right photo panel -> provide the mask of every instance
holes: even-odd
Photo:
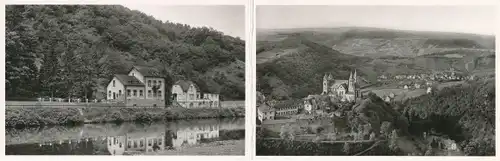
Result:
[[[340,6],[256,5],[256,59],[257,81],[256,156],[360,156],[364,155],[403,156],[495,156],[495,34],[496,6],[461,5],[447,6]]]

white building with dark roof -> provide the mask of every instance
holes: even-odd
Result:
[[[150,67],[134,66],[128,73],[127,75],[123,74],[115,74],[108,84],[107,88],[106,95],[107,100],[119,102],[124,102],[128,105],[141,106],[164,106],[165,94],[164,85],[165,79],[159,75],[159,72],[155,69]]]
[[[172,94],[172,97],[173,101],[186,108],[219,108],[220,106],[219,94],[207,93],[202,93],[200,89],[194,82],[190,81],[183,80],[179,80],[173,85],[171,90]]]

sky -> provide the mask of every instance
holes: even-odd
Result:
[[[296,28],[333,27],[369,27],[384,28],[404,30],[429,31],[458,32],[479,34],[494,35],[495,31],[496,10],[496,6],[487,6],[472,5],[468,6],[257,6],[256,11],[256,27],[264,29]]]
[[[185,24],[196,27],[203,27],[201,26],[211,27],[228,35],[245,39],[245,9],[243,5],[202,5],[192,6],[154,5],[134,4],[132,5],[123,5],[126,7],[133,10],[137,10],[146,14],[154,17],[159,20]]]

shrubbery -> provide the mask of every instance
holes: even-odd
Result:
[[[16,127],[35,126],[39,126],[59,124],[70,125],[83,123],[84,120],[82,116],[79,115],[78,109],[70,108],[66,109],[56,108],[7,108],[5,114],[6,120],[5,118],[6,127]]]
[[[346,155],[353,155],[363,151],[367,149],[374,144],[373,142],[357,143],[350,143],[345,146],[347,144],[341,143],[320,143],[300,141],[282,140],[273,140],[269,139],[257,138],[256,145],[256,155],[280,155],[309,156],[317,156]],[[378,146],[361,155],[395,155],[388,147],[386,144],[379,144]]]
[[[151,108],[114,108],[110,107],[96,108],[82,108],[83,116],[82,116],[77,108],[6,108],[6,127],[44,126],[45,125],[70,125],[86,123],[98,123],[113,122],[118,123],[126,121],[132,121],[147,122],[163,120],[191,119],[212,118],[244,117],[245,113],[245,108],[227,109],[185,109],[181,108],[177,109]]]

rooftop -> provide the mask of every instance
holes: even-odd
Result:
[[[160,73],[158,69],[152,67],[142,66],[134,66],[133,68],[137,69],[143,76],[148,77],[161,77]]]
[[[125,86],[144,86],[144,84],[136,78],[137,77],[121,74],[115,74],[115,77]]]

